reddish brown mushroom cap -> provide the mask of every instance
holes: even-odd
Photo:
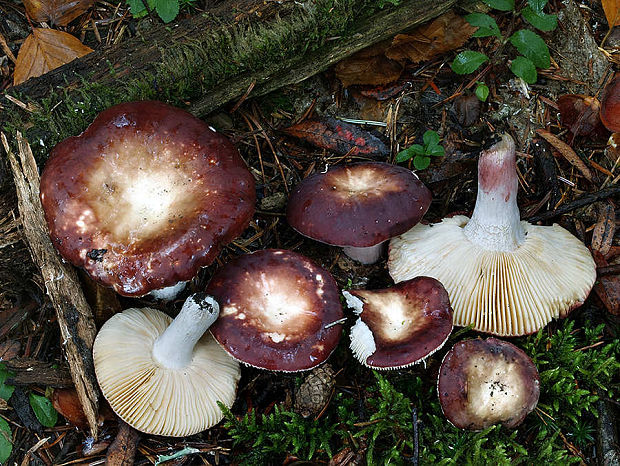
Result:
[[[480,430],[500,422],[506,427],[512,428],[520,424],[528,413],[532,411],[538,402],[539,394],[539,376],[536,367],[532,361],[523,351],[512,344],[495,338],[489,338],[485,340],[468,340],[457,343],[446,355],[441,365],[438,382],[438,393],[443,412],[450,422],[458,428]]]
[[[290,372],[310,369],[324,361],[336,347],[341,334],[341,326],[332,324],[343,318],[337,285],[329,273],[300,254],[283,250],[263,250],[236,258],[215,273],[206,291],[217,298],[220,305],[220,317],[210,329],[216,340],[236,359],[246,364],[265,369]]]
[[[93,278],[126,296],[139,296],[193,277],[199,268],[210,264],[222,248],[245,229],[254,212],[255,194],[253,178],[232,143],[189,113],[159,102],[146,101],[120,104],[101,113],[82,135],[64,140],[53,149],[41,178],[41,198],[53,243],[65,259],[85,269]]]
[[[348,303],[359,315],[358,321],[351,330],[351,347],[355,355],[362,364],[376,369],[388,369],[405,367],[421,361],[442,347],[448,338],[453,328],[453,317],[447,292],[438,280],[428,277],[418,277],[400,283],[388,289],[372,290],[351,290],[344,293]]]
[[[287,219],[290,225],[301,234],[319,241],[336,246],[367,247],[376,245],[392,237],[402,234],[418,223],[429,207],[431,200],[431,193],[417,177],[408,169],[390,164],[377,162],[368,162],[343,165],[335,167],[324,173],[317,173],[303,180],[290,195],[287,210]]]

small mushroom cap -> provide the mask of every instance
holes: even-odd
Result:
[[[193,278],[199,268],[211,264],[222,247],[244,231],[253,214],[255,199],[254,180],[232,143],[187,112],[159,102],[145,101],[120,104],[103,111],[81,135],[64,140],[53,149],[41,178],[41,198],[52,241],[62,256],[74,265],[84,268],[92,278],[126,296],[137,296]]]
[[[96,375],[103,394],[116,414],[128,424],[138,430],[149,434],[179,437],[195,434],[216,424],[224,417],[216,401],[230,408],[234,402],[237,384],[240,378],[239,364],[223,351],[208,332],[196,344],[191,364],[181,369],[171,369],[164,367],[155,360],[152,353],[154,343],[172,322],[172,318],[157,310],[148,308],[138,309],[132,308],[115,315],[105,323],[96,337],[93,349],[93,355]]]
[[[456,216],[432,225],[419,224],[406,233],[392,240],[390,244],[388,264],[390,274],[396,283],[422,274],[440,281],[447,290],[454,313],[454,325],[461,326],[473,325],[475,330],[502,336],[516,336],[533,333],[543,327],[553,318],[564,317],[573,309],[581,305],[588,295],[596,278],[595,264],[589,251],[578,239],[560,226],[539,226],[521,222],[525,235],[525,241],[514,251],[491,251],[471,242],[464,234],[463,228],[470,219],[465,216]]]
[[[495,338],[482,339],[458,342],[445,356],[440,369],[438,381],[438,393],[443,413],[451,423],[460,429],[480,430],[501,422],[505,427],[512,428],[520,424],[528,413],[534,409],[539,399],[539,376],[536,367],[532,361],[523,351],[512,344]]]
[[[337,166],[324,173],[317,173],[303,180],[290,195],[287,210],[287,220],[292,227],[303,235],[328,244],[339,246],[370,247],[405,232],[417,223],[427,211],[431,201],[431,193],[417,177],[408,169],[390,164],[377,162],[366,162]]]
[[[269,370],[291,372],[311,369],[327,359],[337,345],[341,334],[341,326],[332,324],[343,317],[337,285],[329,273],[300,254],[285,250],[268,249],[241,256],[219,269],[207,287],[207,293],[214,296],[220,304],[220,316],[210,329],[215,338],[229,354],[239,361],[252,366]]]
[[[344,292],[347,302],[360,316],[350,333],[352,350],[357,359],[366,366],[378,369],[395,369],[409,366],[421,361],[442,347],[447,340],[452,330],[452,311],[447,293],[439,281],[428,277],[419,277],[399,283],[390,289],[373,290],[352,290]]]

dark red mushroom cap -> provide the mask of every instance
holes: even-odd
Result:
[[[304,256],[290,251],[268,249],[241,256],[227,264],[216,273],[207,287],[207,292],[215,297],[220,305],[220,317],[209,329],[215,338],[229,354],[243,363],[264,369],[291,372],[310,369],[324,361],[336,347],[341,334],[341,326],[333,324],[343,318],[337,285],[327,270],[317,266]]]
[[[64,140],[53,149],[41,177],[41,198],[52,241],[63,257],[74,265],[82,267],[96,280],[113,288],[122,295],[136,296],[192,278],[199,268],[211,264],[222,247],[245,230],[253,214],[255,199],[254,180],[232,143],[189,113],[160,102],[145,101],[120,104],[101,113],[82,135]]]
[[[400,283],[388,289],[372,290],[351,290],[344,292],[348,305],[354,308],[359,315],[358,321],[351,330],[351,349],[363,365],[378,369],[392,369],[409,366],[421,361],[442,347],[447,340],[453,328],[453,315],[447,292],[439,281],[429,277],[418,277]]]
[[[601,99],[600,118],[604,126],[609,130],[613,132],[620,132],[620,75],[616,75],[612,81],[606,86],[602,94]]]
[[[318,173],[310,176],[299,183],[288,199],[287,220],[292,227],[303,235],[328,244],[340,246],[367,247],[373,246],[407,231],[418,223],[429,207],[431,200],[431,193],[417,177],[416,175],[406,168],[379,162],[366,162],[337,166],[324,173]]]
[[[438,393],[443,412],[450,422],[458,428],[474,430],[481,430],[489,426],[500,422],[506,427],[512,428],[520,424],[528,413],[535,409],[539,396],[539,376],[536,367],[532,361],[523,351],[512,344],[495,338],[460,341],[447,353],[441,365],[438,382]]]

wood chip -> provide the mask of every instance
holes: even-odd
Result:
[[[592,182],[592,174],[588,167],[568,144],[558,138],[554,135],[547,131],[540,129],[536,132],[563,155],[562,156],[581,172],[581,173],[587,180]]]
[[[51,243],[39,196],[39,179],[38,168],[28,142],[17,132],[18,154],[14,154],[4,133],[0,133],[0,138],[8,157],[13,176],[17,194],[19,211],[23,224],[24,233],[34,261],[39,267],[50,299],[56,311],[57,320],[60,328],[63,348],[70,367],[72,378],[88,421],[92,436],[96,439],[98,432],[97,417],[99,392],[94,371],[92,356],[92,347],[96,334],[96,330],[92,314],[81,289],[75,270],[61,259]]]
[[[134,429],[123,421],[119,419],[119,430],[115,439],[108,449],[106,460],[106,466],[129,466],[133,465],[136,451],[140,436],[139,432]]]

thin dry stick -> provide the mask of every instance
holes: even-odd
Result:
[[[28,142],[17,132],[19,162],[11,150],[5,134],[0,132],[0,137],[9,160],[15,183],[23,229],[33,259],[40,269],[50,299],[56,311],[57,319],[61,331],[62,343],[77,393],[88,421],[92,437],[97,438],[98,391],[92,357],[92,347],[96,334],[96,330],[91,310],[84,296],[74,269],[60,259],[50,240],[39,196],[39,176],[37,166]]]

